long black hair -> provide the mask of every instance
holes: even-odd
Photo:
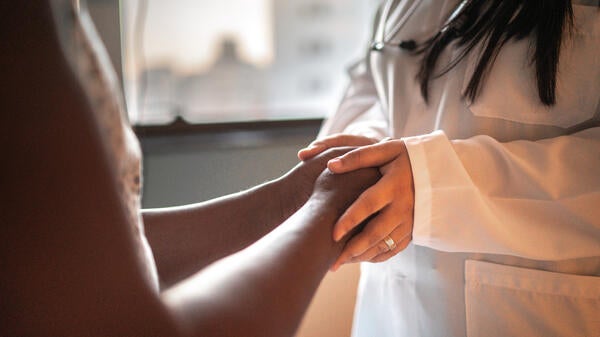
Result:
[[[424,43],[416,52],[422,55],[421,65],[416,77],[419,83],[422,96],[427,101],[429,97],[429,84],[431,80],[441,76],[448,72],[481,42],[481,47],[478,62],[464,94],[468,100],[474,101],[478,95],[482,85],[501,48],[511,39],[519,40],[532,35],[532,44],[533,52],[531,62],[535,64],[537,87],[540,100],[544,105],[551,106],[556,102],[556,79],[563,32],[571,32],[573,25],[573,12],[570,0],[466,0],[444,25],[440,31]],[[457,40],[457,46],[462,48],[462,52],[446,66],[436,73],[435,68],[439,55],[453,40]]]

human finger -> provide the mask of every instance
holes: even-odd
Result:
[[[381,241],[392,232],[397,225],[393,221],[394,217],[393,212],[390,212],[388,208],[387,208],[382,211],[369,222],[363,231],[348,241],[340,255],[333,265],[332,270],[336,269],[341,265],[365,253],[373,248],[377,248],[384,249],[384,246],[377,246]]]
[[[382,240],[374,246],[370,248],[362,254],[358,256],[353,257],[343,263],[345,264],[350,263],[354,263],[368,261],[381,254],[387,253],[391,248],[386,244],[384,240]]]
[[[336,134],[312,142],[305,148],[298,151],[298,158],[303,161],[307,160],[319,154],[329,148],[343,146],[360,146],[369,145],[375,143],[375,139],[363,136],[344,134]]]
[[[378,226],[392,226],[388,234],[396,243],[412,233],[413,219],[413,210],[414,200],[411,187],[401,188],[405,185],[397,179],[398,173],[402,173],[392,167],[397,165],[388,164],[392,166],[386,175],[378,182],[385,186],[396,186],[386,198],[392,201],[368,223],[362,233],[358,234],[354,242],[349,242],[336,263],[339,264],[363,261],[368,261],[385,252],[386,245],[383,244],[385,237],[377,232],[372,232],[372,228],[384,228]],[[357,254],[358,250],[350,251],[352,245],[362,236],[368,236],[370,241],[367,245],[371,247],[361,254]]]
[[[401,155],[405,155],[406,150],[404,144],[401,140],[389,140],[391,141],[381,142],[374,144],[360,147],[349,152],[339,157],[331,159],[327,165],[330,170],[335,173],[346,173],[357,169],[369,167],[381,166],[395,159]]]
[[[333,233],[333,239],[337,242],[358,225],[368,218],[368,217],[377,212],[386,206],[392,201],[392,197],[389,184],[385,184],[383,178],[374,185],[363,192],[346,210],[338,220],[334,226]]]
[[[404,221],[397,226],[390,234],[384,237],[377,243],[363,254],[354,257],[346,263],[351,263],[367,261],[373,261],[378,255],[385,254],[396,249],[399,243],[402,243],[404,239],[411,236],[411,231],[412,229],[410,225],[411,221]]]
[[[405,249],[412,240],[412,235],[408,235],[410,236],[407,236],[398,243],[396,243],[396,247],[393,249],[387,252],[378,255],[370,260],[370,262],[376,263],[383,262],[387,260],[396,255]]]
[[[393,239],[393,237],[398,235],[394,234],[395,230],[388,234],[384,236],[377,242],[372,246],[361,254],[356,256],[352,256],[348,259],[344,261],[340,261],[341,264],[348,263],[353,263],[365,261],[369,261],[381,254],[387,253],[390,250],[395,248],[395,242],[401,241]],[[390,246],[390,242],[394,242],[393,246]],[[386,241],[389,237],[392,241]]]
[[[362,254],[351,258],[345,263],[350,263],[363,262],[370,261],[379,255],[387,253],[397,247],[397,243],[402,241],[402,239],[393,239],[398,237],[397,230],[395,230],[387,236],[385,236],[377,243]]]

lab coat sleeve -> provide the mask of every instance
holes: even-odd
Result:
[[[332,115],[327,118],[320,131],[318,138],[322,138],[332,134],[341,133],[365,136],[377,139],[381,139],[388,136],[388,121],[380,105],[373,79],[367,65],[366,59],[353,65],[349,69],[350,82],[340,103]]]
[[[537,141],[517,141],[501,143],[488,136],[478,136],[464,140],[449,140],[442,131],[405,139],[414,176],[415,198],[413,243],[442,251],[504,254],[540,260],[559,260],[600,255],[600,126],[571,135]]]

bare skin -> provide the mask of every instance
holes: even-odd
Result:
[[[383,177],[378,183],[366,190],[344,213],[335,226],[333,233],[334,240],[338,240],[351,230],[370,217],[370,219],[364,230],[350,241],[332,267],[335,272],[342,264],[367,261],[372,263],[385,261],[405,249],[412,239],[415,193],[410,159],[404,142],[400,139],[386,139],[379,141],[362,136],[345,134],[336,134],[313,142],[306,148],[299,151],[298,156],[300,160],[309,160],[329,149],[340,146],[360,146],[353,150],[329,161],[328,168],[335,173],[346,173],[356,169],[371,167],[379,168]],[[391,238],[394,244],[390,247],[385,243],[385,238]]]
[[[0,8],[5,13],[12,13],[1,22],[3,80],[11,84],[3,92],[2,125],[9,126],[1,133],[5,161],[1,169],[3,200],[0,253],[4,276],[0,280],[1,308],[0,329],[5,335],[86,336],[292,336],[318,284],[352,234],[335,243],[331,236],[334,223],[363,190],[377,181],[379,173],[371,169],[340,175],[321,173],[327,159],[345,152],[332,152],[311,163],[301,164],[284,177],[255,189],[216,201],[177,209],[150,211],[144,214],[149,237],[157,258],[164,289],[158,295],[146,280],[144,263],[138,258],[138,247],[119,197],[117,185],[90,106],[64,58],[55,34],[54,24],[47,2],[12,2]],[[280,203],[275,196],[292,196]],[[231,214],[245,215],[234,219]]]
[[[347,152],[351,148],[338,148],[324,153],[311,160],[299,164],[284,176],[249,190],[202,203],[168,208],[144,210],[143,215],[147,237],[152,248],[163,287],[168,287],[199,270],[208,264],[244,248],[272,230],[295,212],[309,199],[316,179],[326,166],[328,160]]]

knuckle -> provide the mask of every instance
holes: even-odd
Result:
[[[348,243],[348,245],[344,251],[345,255],[345,257],[350,258],[355,258],[355,257],[360,255],[359,249],[360,240],[353,240],[352,242]]]
[[[359,149],[353,153],[354,155],[353,161],[358,165],[360,166],[362,163],[363,158],[363,154],[361,150]]]
[[[373,229],[371,233],[369,233],[369,244],[372,246],[382,241],[386,234],[383,230],[378,227],[383,227],[381,226],[375,226],[379,228],[376,229]]]
[[[378,236],[372,235],[368,237],[368,242],[370,246],[380,245],[379,244],[379,243],[381,240]]]

